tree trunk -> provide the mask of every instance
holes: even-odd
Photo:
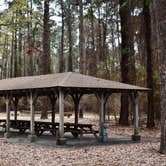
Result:
[[[88,58],[88,74],[94,76],[96,75],[97,71],[96,56],[95,48],[95,44],[94,29],[94,14],[93,7],[91,4],[90,9],[90,32],[89,41],[87,50]]]
[[[28,22],[28,62],[27,71],[28,75],[33,75],[33,48],[34,44],[32,38],[32,6],[33,8],[32,0],[30,0],[30,6],[28,2],[27,3],[27,7],[30,8],[30,9],[27,14],[28,14],[28,15],[30,18],[30,22]]]
[[[61,27],[62,25],[61,30],[61,38],[60,47],[59,62],[59,71],[60,73],[64,71],[64,4],[63,0],[60,1],[61,7],[61,15],[62,23]]]
[[[18,49],[19,56],[18,59],[18,76],[22,76],[22,35],[21,28],[19,28],[19,37],[18,41],[19,39],[18,44],[19,44]]]
[[[50,55],[50,32],[49,17],[49,0],[44,0],[44,12],[43,25],[44,29],[43,34],[43,52],[41,60],[41,74],[50,74],[51,70]]]
[[[79,0],[79,49],[80,63],[79,67],[80,73],[84,74],[85,72],[85,62],[84,47],[85,43],[84,36],[84,26],[83,11],[83,4],[82,0]]]
[[[17,49],[17,30],[15,30],[14,37],[14,77],[17,77],[18,75],[18,67],[17,64],[18,66],[18,62]]]
[[[11,51],[10,64],[10,77],[13,77],[13,63],[14,59],[13,61],[14,55],[14,31],[12,31],[12,36],[11,47]]]
[[[155,0],[156,12],[157,29],[157,33],[156,31],[157,37],[158,50],[159,60],[160,71],[161,89],[161,140],[160,149],[161,153],[162,153],[166,154],[166,108],[165,110],[166,106],[166,20],[166,1],[164,0]]]
[[[73,54],[72,56],[73,52],[73,46],[72,31],[72,17],[71,19],[72,15],[72,10],[71,5],[70,3],[72,2],[66,2],[68,3],[68,7],[67,11],[68,10],[67,18],[66,22],[67,20],[68,35],[68,48],[69,46],[68,60],[67,71],[73,71]]]
[[[50,74],[51,70],[50,65],[50,33],[49,16],[49,0],[45,0],[44,3],[44,16],[43,20],[44,26],[43,24],[44,29],[43,36],[43,54],[41,60],[41,74]],[[48,117],[47,113],[47,109],[44,108],[41,113],[41,119],[47,119]],[[48,98],[42,98],[43,106],[48,106]]]
[[[132,68],[136,66],[133,64],[134,56],[133,37],[133,29],[131,26],[131,11],[130,4],[129,0],[126,4],[126,0],[120,0],[120,9],[121,27],[121,36],[122,40],[121,49],[121,72],[122,82],[125,83],[130,83],[130,84],[134,82],[133,77],[135,80],[135,76],[132,76],[136,73],[132,72],[136,69]],[[121,110],[120,115],[119,124],[124,125],[129,125],[129,96],[126,94],[122,94],[121,97]]]
[[[148,92],[148,102],[147,123],[147,128],[153,128],[155,126],[154,119],[154,101],[153,97],[154,92],[153,87],[154,82],[153,79],[153,67],[152,54],[153,56],[152,47],[152,36],[151,19],[150,8],[148,2],[147,4],[147,0],[144,0],[144,6],[143,10],[144,20],[145,38],[146,47],[147,63],[147,85],[151,90],[152,91]]]

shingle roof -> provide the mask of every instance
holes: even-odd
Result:
[[[68,72],[64,73],[61,73],[45,75],[33,76],[19,77],[6,79],[0,80],[0,91],[17,90],[35,89],[44,88],[64,87],[87,88],[107,89],[118,90],[128,90],[145,91],[149,89],[141,87],[140,87],[113,81],[103,79],[94,77],[72,72]]]

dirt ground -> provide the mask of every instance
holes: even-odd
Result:
[[[97,166],[102,165],[109,166],[166,166],[166,156],[159,153],[159,149],[160,133],[159,127],[156,128],[150,131],[146,129],[145,125],[142,124],[140,128],[140,134],[142,137],[141,143],[137,143],[112,145],[88,146],[78,147],[75,146],[71,147],[59,147],[61,146],[56,147],[37,145],[13,143],[9,143],[4,140],[0,140],[0,166],[61,166]],[[108,124],[108,133],[111,137],[111,134],[126,135],[132,135],[133,131],[132,126],[126,127],[121,127],[112,122]],[[97,115],[95,118],[89,115],[79,122],[93,123],[97,128],[98,124],[98,120]],[[72,121],[73,117],[69,118],[65,118],[66,121]]]

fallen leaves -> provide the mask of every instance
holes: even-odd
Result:
[[[25,165],[46,166],[51,166],[56,165],[60,166],[65,165],[89,165],[93,166],[100,165],[121,165],[119,166],[128,165],[155,165],[166,166],[166,156],[162,155],[158,152],[159,147],[159,143],[155,143],[147,142],[132,144],[113,145],[107,146],[101,146],[81,147],[77,148],[73,147],[67,148],[55,148],[43,146],[35,146],[27,144],[23,144],[5,143],[2,141],[0,141],[0,165],[3,166],[16,166],[14,165],[21,166]]]
[[[166,166],[166,156],[159,153],[159,145],[160,147],[159,140],[160,130],[158,129],[149,130],[145,128],[141,128],[140,131],[141,136],[143,136],[141,143],[130,144],[110,145],[78,147],[55,147],[38,145],[38,146],[28,144],[8,143],[4,141],[0,140],[0,166],[56,166],[54,165],[63,166],[89,166],[87,165],[94,166],[102,166],[100,165],[109,166],[141,166],[159,166]],[[132,135],[133,131],[133,126],[126,127],[122,127],[118,125],[114,125],[113,126],[111,122],[109,125],[108,132],[109,135],[115,134],[122,135]],[[98,126],[98,120],[92,120],[87,117],[79,121],[83,122],[86,121],[86,123],[92,123],[96,126]]]

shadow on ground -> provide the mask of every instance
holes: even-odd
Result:
[[[135,143],[131,138],[131,136],[125,136],[113,135],[107,139],[109,140],[105,142],[101,142],[98,137],[97,139],[92,135],[83,135],[83,136],[79,138],[74,138],[71,134],[67,134],[66,132],[65,137],[67,140],[67,145],[66,143],[65,147],[71,147],[76,146],[74,147],[89,146],[102,146],[116,144],[122,144],[131,143]],[[29,132],[22,134],[21,134],[17,132],[11,132],[10,137],[11,138],[4,138],[4,132],[0,132],[0,139],[10,143],[28,144],[35,145],[50,146],[55,147],[63,147],[61,146],[56,144],[56,137],[51,135],[48,133],[44,133],[42,136],[38,137],[37,138],[35,142],[30,143],[28,139]]]

